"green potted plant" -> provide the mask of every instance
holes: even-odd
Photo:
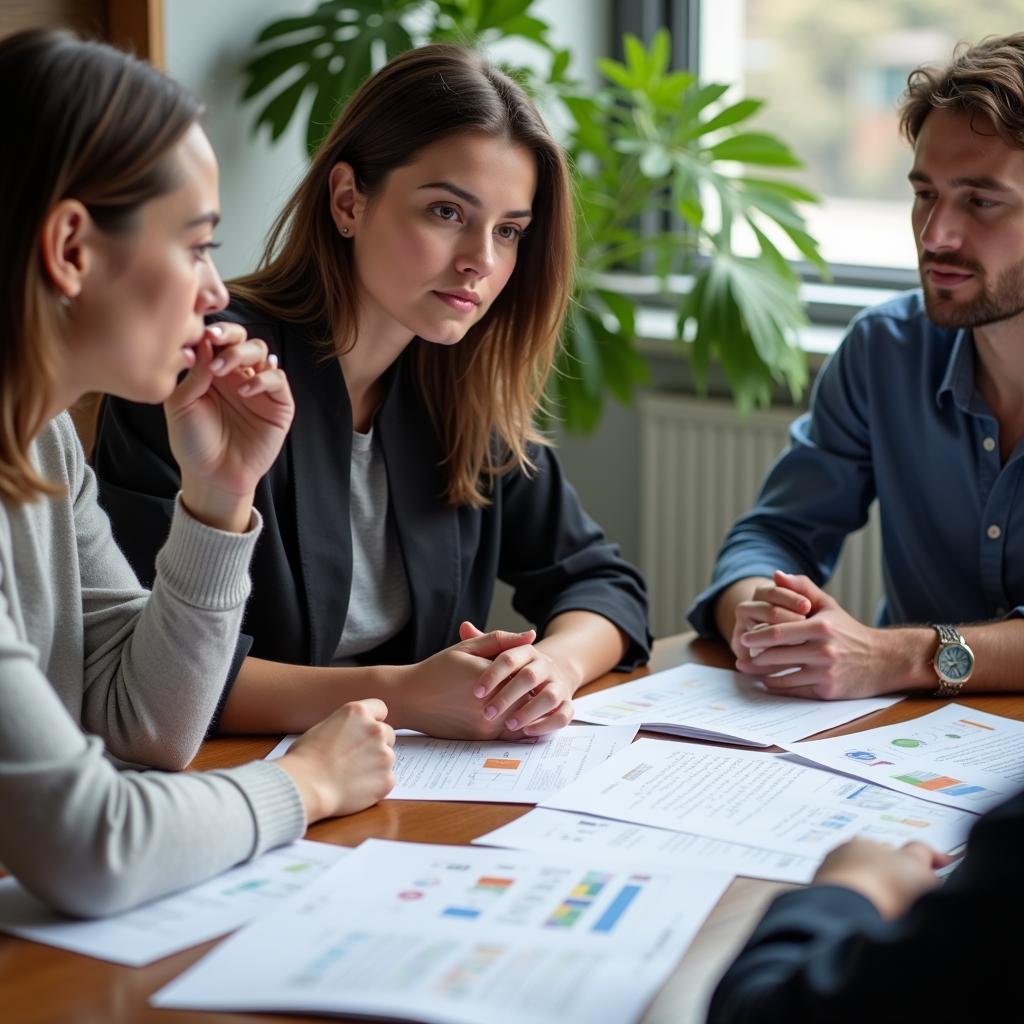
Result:
[[[627,404],[648,376],[647,363],[634,344],[637,300],[620,273],[642,263],[677,309],[676,338],[690,356],[698,385],[703,386],[711,360],[719,361],[740,411],[769,403],[775,383],[782,382],[798,397],[807,382],[806,363],[795,334],[806,321],[798,293],[799,279],[778,248],[782,236],[823,273],[826,268],[797,204],[817,202],[815,195],[776,174],[802,165],[782,140],[745,126],[763,104],[754,98],[723,104],[727,84],[700,84],[691,73],[669,69],[670,37],[661,29],[647,47],[631,35],[624,38],[624,61],[602,60],[597,63],[606,83],[594,90],[569,77],[570,53],[551,46],[548,25],[531,13],[531,0],[324,0],[308,15],[274,21],[259,33],[256,53],[247,67],[244,98],[266,97],[255,121],[279,138],[296,113],[304,94],[313,92],[307,120],[307,146],[314,151],[349,95],[379,65],[408,48],[429,41],[470,41],[483,45],[508,36],[525,39],[547,56],[546,77],[524,68],[508,68],[547,105],[559,102],[568,116],[567,146],[573,165],[578,203],[578,276],[551,394],[568,429],[588,432],[598,421],[606,393]],[[741,224],[756,246],[756,255],[738,255],[735,236]],[[690,284],[684,295],[672,297],[668,283],[682,273]],[[639,222],[655,217],[664,227],[643,231]]]

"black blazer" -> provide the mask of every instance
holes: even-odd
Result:
[[[467,618],[482,627],[489,610],[497,577],[514,587],[514,608],[542,631],[554,616],[570,610],[589,610],[608,618],[630,638],[620,668],[630,669],[647,660],[650,641],[643,579],[587,516],[552,451],[541,447],[531,452],[539,471],[529,478],[515,471],[497,481],[488,508],[451,507],[444,499],[444,453],[425,406],[408,352],[389,370],[387,394],[374,421],[387,465],[390,505],[405,562],[412,607],[411,621],[399,635],[357,659],[368,664],[417,662],[458,640],[458,624]],[[351,407],[337,358],[325,358],[304,329],[256,315],[239,303],[221,317],[243,323],[251,335],[264,339],[287,373],[296,401],[296,418],[280,455],[256,490],[255,503],[265,522],[252,562],[253,591],[242,627],[252,638],[252,655],[294,664],[329,665],[340,639],[348,606],[352,560],[349,512],[349,473],[352,431]],[[144,584],[153,580],[155,557],[167,534],[180,473],[170,452],[162,408],[108,398],[101,413],[93,459],[103,504],[111,519],[115,536]]]
[[[955,1022],[1008,1021],[1024,1018],[1016,971],[1020,970],[1018,931],[1024,918],[1024,885],[1020,875],[1021,850],[1024,845],[1024,792],[982,817],[972,831],[963,861],[940,888],[919,899],[902,918],[885,922],[866,897],[837,886],[817,886],[783,895],[774,902],[713,995],[708,1024],[763,1024],[813,1022]]]

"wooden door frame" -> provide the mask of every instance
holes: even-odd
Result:
[[[108,39],[112,44],[131,51],[161,69],[166,68],[165,33],[165,0],[106,0]]]

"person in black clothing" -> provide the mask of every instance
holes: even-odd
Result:
[[[949,860],[917,842],[898,849],[857,838],[828,855],[810,887],[783,895],[773,903],[712,996],[708,1024],[758,1024],[762,1022],[844,1022],[928,1020],[970,1022],[1020,1019],[1022,1013],[1015,969],[1020,961],[1015,929],[1024,918],[1024,889],[1020,881],[1020,851],[1024,842],[1024,792],[985,815],[972,830],[963,861],[941,886],[933,870]]]
[[[240,662],[219,716],[223,731],[299,731],[348,699],[384,698],[392,725],[450,737],[530,737],[556,730],[570,721],[577,687],[615,667],[630,669],[646,660],[649,646],[644,582],[584,511],[551,449],[533,425],[569,296],[573,255],[571,198],[564,157],[522,89],[466,49],[433,45],[400,56],[376,74],[350,101],[272,231],[260,270],[229,285],[233,300],[226,317],[263,339],[289,375],[298,406],[293,430],[255,498],[267,526],[252,565],[254,589],[242,629],[252,638],[251,655]],[[115,534],[143,580],[147,580],[179,484],[161,415],[126,401],[109,401],[100,419],[94,463]],[[498,578],[514,586],[516,606],[538,633],[480,635]]]

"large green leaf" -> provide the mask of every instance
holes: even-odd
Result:
[[[315,93],[307,127],[307,147],[312,153],[330,127],[325,118],[326,111],[335,112],[374,69],[373,56],[379,49],[388,59],[416,45],[403,21],[413,9],[424,5],[421,0],[329,0],[304,17],[292,17],[270,24],[260,34],[261,48],[245,68],[246,82],[243,97],[249,99],[273,88],[279,79],[288,81],[258,113],[255,126],[269,125],[272,138],[279,138],[291,120],[303,94],[309,89]]]
[[[745,99],[728,107],[707,121],[697,126],[689,133],[689,137],[694,138],[731,126],[748,119],[764,106],[763,101],[756,99]]]
[[[774,382],[783,380],[795,395],[799,395],[806,384],[807,374],[805,357],[798,343],[797,332],[806,321],[798,298],[796,278],[781,277],[769,260],[742,260],[722,254],[701,271],[690,294],[680,307],[680,335],[691,320],[695,326],[693,349],[695,373],[703,380],[712,354],[718,357],[740,409],[747,411],[758,405],[768,404]]]
[[[299,79],[276,94],[263,108],[257,117],[257,124],[264,124],[269,127],[272,140],[279,138],[285,131],[303,95],[311,83],[306,75]]]
[[[727,138],[706,150],[708,154],[713,160],[724,160],[759,165],[797,168],[803,166],[801,161],[795,156],[787,145],[774,136],[764,133],[742,133]]]

